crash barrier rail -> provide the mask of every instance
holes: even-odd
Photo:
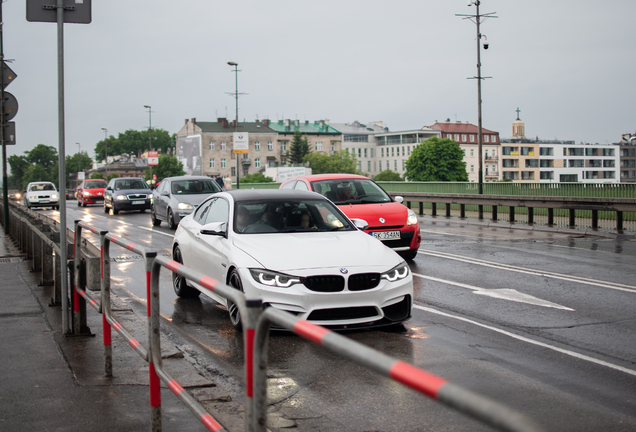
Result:
[[[401,195],[409,208],[412,202],[419,202],[419,214],[424,215],[424,203],[431,203],[431,216],[437,216],[437,203],[445,204],[445,217],[451,217],[451,205],[460,205],[460,218],[466,218],[466,205],[474,205],[479,207],[479,219],[483,219],[483,211],[485,206],[491,206],[491,220],[498,221],[498,206],[508,207],[508,222],[512,224],[516,222],[515,217],[515,209],[523,208],[527,214],[527,225],[534,225],[535,209],[546,209],[548,218],[547,225],[554,226],[555,210],[560,209],[568,212],[568,228],[576,228],[576,211],[591,211],[591,229],[599,229],[599,211],[607,211],[615,213],[616,230],[621,232],[624,228],[624,213],[628,211],[630,220],[636,213],[636,198],[600,198],[590,197],[586,198],[570,197],[530,196],[473,195],[434,193],[391,193],[395,196]]]
[[[151,417],[151,431],[162,431],[160,379],[164,381],[168,386],[210,431],[224,431],[223,427],[205,411],[198,401],[184,391],[182,387],[173,379],[164,380],[167,375],[162,368],[159,330],[152,328],[151,312],[153,303],[150,293],[151,270],[153,262],[157,258],[157,253],[109,232],[95,227],[84,221],[76,220],[74,240],[75,250],[74,257],[75,279],[73,289],[75,299],[73,312],[76,317],[75,322],[79,322],[81,318],[80,297],[89,303],[102,316],[105,376],[112,377],[112,354],[111,325],[149,365],[149,382]],[[142,346],[112,315],[110,297],[110,247],[111,242],[144,257],[146,276],[146,284],[148,339],[149,350]],[[98,235],[100,239],[101,300],[100,304],[80,287],[80,274],[81,266],[79,250],[81,243],[82,231],[84,229]],[[155,319],[159,321],[158,304]],[[156,350],[153,343],[160,347]],[[182,389],[176,393],[175,389]],[[79,331],[79,327],[73,330]]]
[[[151,319],[153,359],[160,353],[159,338],[160,331],[159,312],[159,279],[161,266],[180,276],[196,282],[205,289],[227,298],[239,306],[244,333],[246,396],[246,431],[267,432],[267,353],[270,327],[272,323],[292,331],[299,336],[345,357],[366,368],[388,377],[465,414],[500,430],[515,432],[537,432],[543,430],[531,420],[507,407],[452,384],[441,378],[404,362],[395,359],[325,328],[300,319],[290,313],[270,307],[263,310],[261,299],[248,299],[239,291],[166,257],[157,257],[153,263],[151,275],[152,314]],[[169,386],[180,397],[186,394],[181,387]],[[171,378],[162,371],[160,376],[164,382],[170,383]],[[160,357],[154,366],[160,365]]]

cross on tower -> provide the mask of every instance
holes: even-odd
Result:
[[[517,112],[517,120],[520,120],[519,116],[520,110],[518,107],[515,111]]]

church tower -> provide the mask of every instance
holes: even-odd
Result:
[[[512,138],[515,139],[525,140],[525,124],[521,121],[519,117],[520,110],[518,107],[516,111],[517,113],[517,119],[513,122],[512,129]]]

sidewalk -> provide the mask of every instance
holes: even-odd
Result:
[[[105,378],[103,372],[103,350],[101,328],[101,316],[88,306],[88,324],[95,337],[64,337],[61,330],[61,308],[48,306],[52,293],[52,287],[38,287],[39,274],[30,273],[31,261],[25,261],[9,239],[0,230],[0,392],[0,431],[28,431],[35,430],[58,431],[150,431],[150,413],[147,363],[133,351],[123,339],[113,331],[113,378]],[[232,415],[215,413],[215,404],[227,401],[228,396],[184,358],[183,353],[172,344],[162,340],[162,355],[164,366],[184,388],[200,399],[217,420],[229,430],[242,430],[242,401],[225,403],[225,411],[239,411]],[[166,386],[162,386],[162,425],[164,431],[202,431],[206,429]],[[113,301],[113,310],[119,309],[117,318],[143,345],[147,347],[146,322],[115,297]]]

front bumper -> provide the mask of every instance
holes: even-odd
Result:
[[[348,281],[343,291],[335,292],[323,292],[313,291],[302,284],[296,284],[289,288],[278,288],[266,286],[255,281],[251,275],[248,269],[239,269],[244,290],[248,298],[261,298],[265,306],[284,310],[295,315],[300,319],[305,319],[315,324],[333,328],[347,329],[375,327],[403,322],[411,317],[413,293],[413,281],[410,273],[406,278],[398,281],[390,282],[383,278],[376,288],[360,291],[348,291]],[[338,269],[333,269],[324,274],[338,274]],[[352,272],[346,279],[356,274]]]
[[[151,198],[146,199],[138,200],[114,200],[113,205],[117,210],[132,210],[151,209]]]

